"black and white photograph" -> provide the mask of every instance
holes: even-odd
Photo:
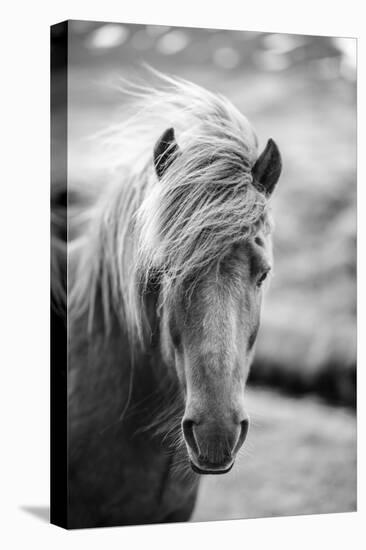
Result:
[[[51,27],[51,521],[68,529],[289,516],[356,511],[356,486],[356,38],[74,20]]]
[[[0,218],[0,342],[0,519],[0,548],[50,550],[196,550],[363,550],[365,515],[364,342],[366,279],[364,256],[365,205],[365,47],[362,2],[335,3],[328,0],[246,2],[142,0],[132,2],[67,0],[52,2],[14,0],[2,8],[1,61],[2,208]]]

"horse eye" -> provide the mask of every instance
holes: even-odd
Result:
[[[263,272],[261,276],[257,279],[257,284],[256,282],[257,287],[261,287],[263,283],[267,277],[269,270],[268,270],[264,272]]]

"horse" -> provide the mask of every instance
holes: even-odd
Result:
[[[68,191],[80,199],[69,200],[67,256],[67,326],[68,494],[67,527],[73,528],[188,521],[193,512],[201,475],[229,473],[248,433],[249,418],[245,408],[245,388],[259,327],[262,297],[272,266],[270,199],[281,173],[281,153],[271,138],[259,156],[258,141],[251,124],[227,98],[181,78],[160,74],[158,84],[126,84],[123,90],[130,102],[124,120],[108,129],[100,140],[102,152],[112,153],[108,161],[113,168],[108,184],[101,186],[92,200],[87,200],[88,188],[70,184]]]

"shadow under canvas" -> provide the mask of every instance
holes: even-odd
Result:
[[[21,506],[20,509],[25,512],[31,515],[32,515],[42,521],[45,522],[49,523],[50,519],[50,511],[49,506]]]

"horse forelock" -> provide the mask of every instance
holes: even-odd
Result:
[[[265,197],[252,184],[251,168],[257,157],[257,139],[247,119],[226,99],[188,82],[160,75],[164,86],[158,88],[138,87],[129,91],[135,98],[134,113],[123,125],[114,127],[109,135],[118,158],[116,174],[117,186],[103,192],[92,217],[89,234],[75,253],[75,275],[71,281],[70,306],[77,313],[87,309],[92,319],[94,308],[93,303],[99,286],[107,327],[110,320],[112,308],[120,315],[130,337],[143,344],[148,325],[142,298],[151,277],[157,273],[164,277],[166,293],[172,292],[187,278],[192,279],[221,257],[233,243],[247,238],[261,227],[270,230]],[[161,132],[169,126],[174,127],[180,153],[160,180],[156,177],[152,158],[154,145]],[[123,157],[129,172],[121,176],[119,161]]]

